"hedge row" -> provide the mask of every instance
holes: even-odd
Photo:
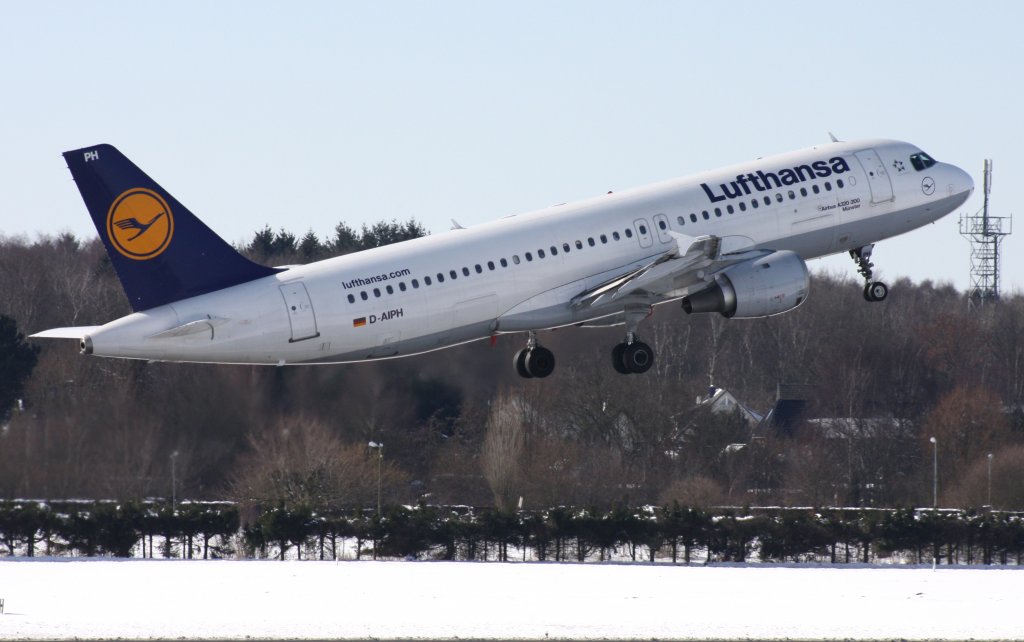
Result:
[[[229,503],[185,503],[174,510],[164,503],[117,503],[65,504],[29,502],[0,502],[0,541],[8,555],[154,556],[154,537],[162,557],[286,557],[294,547],[299,558],[338,559],[344,546],[354,546],[354,557],[477,560],[603,561],[614,559],[683,562],[742,562],[756,559],[772,562],[872,563],[892,557],[911,562],[1021,564],[1024,553],[1024,515],[1006,512],[854,509],[696,509],[681,507],[618,508],[609,512],[561,507],[543,511],[506,512],[465,507],[391,506],[381,516],[372,511],[351,510],[330,514],[274,508],[256,512],[243,524],[238,507]]]

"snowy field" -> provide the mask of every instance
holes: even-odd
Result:
[[[859,639],[1024,640],[1024,568],[851,568],[765,565],[696,567],[613,564],[255,561],[48,561],[0,560],[0,598],[5,599],[5,613],[0,616],[0,639],[141,638],[367,638],[786,639]]]

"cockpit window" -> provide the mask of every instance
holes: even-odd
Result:
[[[916,171],[922,171],[935,165],[936,161],[927,154],[923,152],[911,154],[910,159],[912,164]]]

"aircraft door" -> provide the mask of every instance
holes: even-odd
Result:
[[[661,243],[670,243],[672,239],[668,232],[670,228],[667,215],[660,213],[653,216],[653,222],[655,226],[655,229]]]
[[[862,166],[867,176],[872,197],[871,202],[875,204],[894,200],[894,195],[891,181],[884,164],[874,149],[867,149],[855,152],[856,157]]]
[[[634,220],[634,228],[636,232],[638,242],[642,248],[647,248],[653,246],[653,241],[650,228],[646,219],[641,218]]]
[[[320,336],[317,328],[314,310],[307,290],[304,284],[300,282],[294,282],[279,286],[288,312],[291,331],[290,343]]]

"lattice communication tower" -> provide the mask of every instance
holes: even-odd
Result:
[[[989,198],[991,187],[992,161],[986,158],[984,168],[984,202],[982,210],[974,215],[962,214],[960,220],[960,232],[971,244],[971,285],[968,295],[968,306],[972,309],[998,302],[1000,295],[1000,247],[1003,237],[1012,233],[1012,216],[996,217],[989,215]]]

